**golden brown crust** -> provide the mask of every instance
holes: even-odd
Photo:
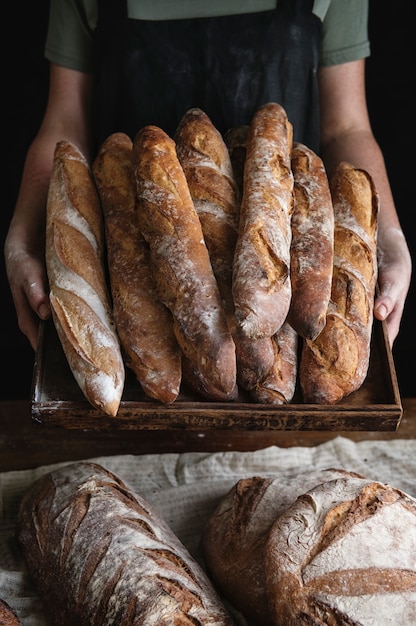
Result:
[[[49,282],[52,313],[56,328],[70,367],[82,391],[90,403],[108,415],[116,416],[124,386],[124,368],[119,341],[115,330],[110,299],[106,282],[104,264],[104,238],[101,208],[90,168],[85,158],[77,147],[66,141],[60,141],[56,146],[47,204],[46,247],[46,264]]]
[[[390,486],[361,478],[345,477],[323,483],[304,493],[277,518],[269,533],[265,551],[265,565],[267,592],[274,626],[294,626],[310,624],[362,624],[385,623],[404,624],[409,622],[409,616],[415,614],[416,566],[414,556],[416,552],[416,501],[401,491]]]
[[[146,395],[164,403],[172,403],[179,394],[181,379],[181,352],[173,332],[173,322],[171,313],[158,299],[153,279],[149,255],[149,247],[139,230],[136,213],[136,198],[132,158],[132,140],[124,133],[114,133],[107,138],[102,145],[92,167],[102,205],[106,236],[108,264],[115,322],[122,346],[126,364],[133,370]]]
[[[265,569],[266,545],[269,531],[276,520],[301,494],[321,483],[345,476],[358,476],[345,470],[334,468],[301,473],[292,477],[264,477],[256,476],[239,480],[217,505],[204,528],[202,545],[209,573],[224,597],[253,623],[257,626],[272,626],[273,622],[268,605]]]
[[[334,215],[328,179],[322,160],[311,150],[303,144],[295,143],[292,150],[291,162],[294,179],[294,210],[292,215],[291,270],[292,295],[288,319],[299,335],[306,339],[315,339],[324,326],[331,292],[334,249]]]
[[[236,318],[244,334],[252,338],[270,337],[278,331],[287,317],[291,296],[290,273],[290,250],[291,232],[290,221],[293,208],[293,178],[290,161],[292,142],[292,127],[283,108],[276,103],[268,103],[257,110],[250,124],[244,173],[244,181],[239,230],[234,260],[233,275],[233,294]]]
[[[300,365],[300,380],[304,401],[308,403],[333,404],[360,387],[364,381],[368,371],[375,291],[377,276],[376,238],[377,234],[378,196],[372,180],[367,172],[342,162],[331,174],[329,178],[334,210],[334,264],[330,303],[328,309],[325,327],[314,341],[306,341],[303,347]]]
[[[149,244],[153,274],[160,299],[171,311],[174,321],[174,332],[184,355],[191,363],[193,368],[220,393],[231,394],[236,386],[236,364],[235,347],[228,326],[218,286],[213,271],[198,215],[193,204],[186,178],[177,156],[175,143],[160,127],[148,126],[139,131],[134,140],[133,154],[138,206],[139,228]]]
[[[193,108],[186,112],[181,121],[175,134],[176,150],[185,175],[193,202],[201,223],[202,230],[212,266],[223,300],[227,304],[230,300],[230,292],[233,258],[238,229],[239,213],[238,193],[228,150],[221,135],[209,118],[201,109]]]
[[[207,626],[232,626],[232,622],[204,572],[164,521],[146,500],[136,493],[117,476],[95,463],[80,462],[64,466],[43,476],[30,487],[22,498],[17,523],[17,539],[52,626],[101,626],[105,624],[121,624],[131,626],[137,624],[178,625],[203,624]]]

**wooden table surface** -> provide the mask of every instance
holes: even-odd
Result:
[[[370,432],[364,431],[345,432],[325,431],[228,431],[220,430],[200,431],[172,431],[68,430],[60,428],[47,428],[32,421],[29,401],[0,401],[0,471],[7,471],[33,468],[54,463],[74,461],[93,457],[126,454],[138,454],[193,451],[198,452],[237,451],[247,451],[259,449],[274,445],[282,447],[301,446],[314,446],[334,438],[339,435],[347,437],[354,441],[375,440],[416,439],[416,397],[402,399],[403,415],[397,431]]]

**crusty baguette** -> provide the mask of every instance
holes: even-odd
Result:
[[[290,156],[292,145],[292,127],[283,108],[278,103],[267,103],[257,110],[250,124],[247,147],[239,228],[233,267],[233,294],[236,318],[244,334],[252,338],[257,338],[274,335],[283,324],[288,314],[291,296],[290,267],[291,217],[293,209],[293,175],[291,169]]]
[[[0,598],[0,626],[22,626],[22,622],[19,619],[14,609],[5,601]]]
[[[376,242],[379,204],[377,191],[369,174],[346,163],[341,163],[330,173],[329,178],[334,210],[334,263],[330,303],[324,328],[314,341],[308,340],[304,342],[301,358],[299,372],[303,398],[306,403],[334,404],[360,387],[366,378],[369,364],[375,290],[377,277]]]
[[[238,227],[239,211],[238,192],[228,151],[221,135],[207,115],[200,108],[192,108],[185,113],[179,124],[174,137],[177,155],[185,175],[192,200],[200,221],[213,272],[217,282],[227,320],[234,316],[234,309],[231,292],[232,266]],[[190,362],[184,359],[184,377],[188,383],[199,394],[213,400],[231,400],[237,397],[237,384],[232,392],[225,394],[214,388]]]
[[[324,326],[331,292],[334,250],[334,215],[327,174],[323,163],[319,156],[303,144],[295,143],[292,150],[291,162],[294,179],[294,208],[291,221],[292,237],[290,252],[291,256],[291,280],[292,294],[288,320],[299,335],[306,339],[315,339]]]
[[[115,330],[110,299],[106,282],[103,256],[104,252],[104,238],[102,214],[98,195],[89,165],[84,156],[76,146],[66,141],[61,141],[56,144],[47,204],[46,245],[46,264],[50,290],[50,297],[53,319],[69,365],[82,391],[90,403],[110,416],[117,414],[124,386],[125,371],[118,337]]]
[[[146,126],[139,131],[134,139],[133,154],[140,230],[149,244],[153,274],[160,299],[171,311],[174,321],[174,331],[185,358],[189,360],[196,372],[221,394],[233,394],[236,386],[236,362],[235,347],[228,325],[218,286],[213,271],[198,215],[193,204],[186,178],[177,156],[175,142],[161,129],[155,126]]]
[[[17,523],[17,538],[49,619],[52,626],[101,626],[105,624],[119,624],[125,626],[166,626],[177,625],[232,626],[232,621],[202,569],[152,506],[118,477],[96,463],[80,462],[64,466],[46,474],[31,485],[22,498]]]
[[[252,339],[243,334],[237,323],[234,324],[234,340],[236,345],[237,361],[237,376],[240,386],[249,392],[253,400],[259,403],[284,404],[292,399],[295,390],[297,375],[298,349],[298,337],[286,321],[276,334],[271,337]],[[224,137],[230,156],[235,178],[239,189],[239,197],[242,198],[244,172],[249,126],[231,127],[227,132]]]
[[[268,604],[266,578],[264,564],[268,534],[276,519],[302,494],[321,483],[348,475],[356,475],[341,469],[330,469],[302,472],[293,477],[263,477],[257,476],[240,479],[218,504],[212,513],[203,531],[202,546],[209,573],[223,596],[254,625],[259,626],[273,626]]]
[[[193,202],[201,223],[202,230],[214,273],[223,299],[229,299],[234,252],[238,229],[239,213],[238,191],[228,150],[220,133],[209,118],[201,109],[194,108],[187,111],[181,120],[174,137],[179,160],[184,171]]]
[[[173,322],[171,313],[157,297],[150,264],[149,247],[139,229],[136,214],[136,197],[132,159],[132,141],[125,133],[114,133],[104,141],[92,167],[100,198],[104,217],[108,263],[114,319],[122,347],[126,364],[132,369],[146,394],[150,397],[165,403],[172,403],[178,397],[181,381],[181,352],[173,331]]]
[[[302,624],[351,624],[363,626],[387,626],[391,624],[413,624],[416,613],[416,500],[401,491],[390,486],[360,478],[344,477],[318,485],[301,496],[278,517],[269,533],[264,558],[268,599],[274,626],[298,626]]]

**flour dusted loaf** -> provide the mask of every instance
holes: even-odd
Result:
[[[115,330],[110,298],[106,282],[104,258],[104,230],[100,203],[90,167],[84,156],[74,144],[64,140],[57,143],[55,150],[47,203],[46,220],[46,265],[50,291],[50,301],[54,323],[69,365],[84,395],[92,405],[110,416],[117,414],[124,386],[125,373],[119,340]]]
[[[136,213],[136,198],[132,157],[132,140],[123,133],[114,133],[103,142],[92,167],[102,206],[105,228],[108,265],[115,323],[122,347],[125,362],[135,374],[145,393],[150,397],[165,403],[172,403],[178,396],[182,377],[181,352],[173,331],[173,320],[170,312],[157,296],[151,269],[149,247],[139,229]]]
[[[358,476],[341,469],[327,469],[298,474],[293,477],[263,477],[257,476],[240,479],[218,504],[209,519],[204,530],[202,543],[205,559],[211,576],[224,597],[248,619],[257,626],[273,626],[268,603],[265,571],[266,545],[269,531],[276,520],[299,495],[321,483],[345,476]]]
[[[298,375],[305,403],[334,404],[360,387],[366,378],[369,364],[375,290],[377,277],[377,264],[376,247],[379,201],[373,181],[368,173],[347,163],[341,163],[329,174],[329,180],[334,212],[334,261],[330,303],[328,307],[325,326],[315,340],[308,340],[304,342]]]
[[[267,335],[259,338],[251,338],[244,333],[233,314],[233,337],[236,345],[237,365],[237,377],[240,387],[249,392],[251,399],[258,403],[283,404],[290,401],[294,394],[297,378],[298,356],[298,339],[297,334],[287,322],[271,337]],[[227,145],[240,198],[243,194],[243,183],[249,126],[231,127],[224,136],[224,141]]]
[[[292,238],[290,250],[291,264],[291,282],[292,292],[288,320],[299,335],[306,339],[315,339],[324,327],[331,293],[334,253],[334,213],[327,174],[323,163],[319,156],[304,144],[297,142],[292,146],[291,163],[294,180],[294,208],[291,221]]]
[[[269,533],[264,560],[269,604],[274,626],[339,625],[367,626],[410,625],[415,622],[416,612],[416,500],[391,486],[358,478],[346,477],[321,484],[301,496],[278,517]]]
[[[17,538],[25,556],[29,571],[38,589],[51,626],[100,626],[115,624],[126,626],[232,626],[232,622],[204,572],[157,513],[143,498],[133,492],[121,479],[97,464],[85,462],[79,462],[62,467],[43,476],[28,489],[21,502],[17,525]]]
[[[290,265],[291,219],[293,208],[293,178],[290,159],[292,144],[292,127],[283,108],[278,103],[267,103],[257,110],[251,121],[248,133],[239,228],[233,267],[233,294],[236,318],[244,334],[251,338],[270,337],[280,329],[288,314],[291,296]]]
[[[228,149],[221,135],[205,112],[198,108],[192,108],[186,112],[181,120],[174,137],[178,158],[184,172],[192,200],[201,224],[201,228],[215,278],[217,282],[225,314],[231,332],[233,327],[234,309],[231,290],[233,260],[238,228],[239,210],[238,191]],[[237,397],[237,383],[231,393],[224,394],[216,390],[205,377],[188,362],[184,362],[184,374],[189,384],[208,399],[221,400],[231,400]]]
[[[155,283],[159,297],[172,313],[174,322],[174,332],[185,358],[190,361],[193,368],[210,387],[225,396],[234,394],[236,383],[236,362],[235,347],[228,325],[218,285],[212,267],[198,214],[195,209],[184,172],[177,155],[175,142],[161,129],[155,126],[146,126],[139,131],[134,139],[133,158],[138,206],[139,227],[150,247],[150,255]]]

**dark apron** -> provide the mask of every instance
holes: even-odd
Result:
[[[182,116],[190,107],[200,107],[209,117],[222,134],[230,127],[249,124],[256,109],[265,102],[278,102],[284,107],[294,128],[294,139],[317,151],[319,144],[319,123],[317,73],[321,39],[321,22],[312,12],[313,0],[278,0],[277,8],[271,11],[241,15],[161,21],[128,20],[125,0],[98,0],[99,13],[95,39],[97,72],[95,119],[98,143],[102,142],[111,132],[124,131],[132,138],[143,125],[156,124],[172,136]]]

